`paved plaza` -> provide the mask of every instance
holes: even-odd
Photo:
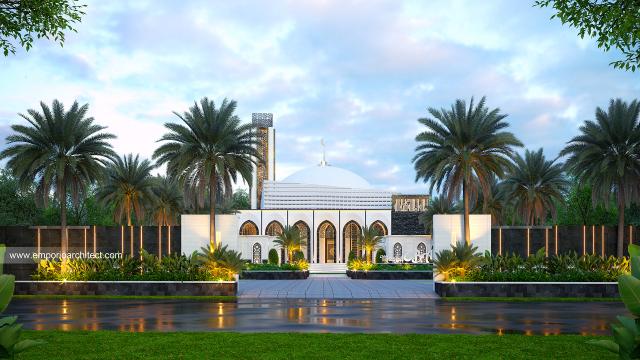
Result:
[[[438,298],[433,289],[433,281],[425,280],[353,280],[348,278],[322,277],[312,277],[305,280],[243,280],[239,281],[238,297],[243,298],[285,298],[308,299],[376,299],[409,298],[413,299],[420,298]]]

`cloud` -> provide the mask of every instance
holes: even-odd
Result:
[[[509,115],[510,129],[530,148],[544,147],[548,157],[555,157],[583,120],[592,118],[596,106],[606,106],[610,97],[634,98],[640,89],[638,75],[612,69],[607,65],[618,54],[601,52],[591,39],[579,40],[574,30],[549,19],[552,10],[534,8],[528,3],[500,0],[488,2],[462,1],[301,1],[288,0],[267,2],[243,1],[228,2],[151,0],[120,2],[89,1],[87,13],[76,33],[69,33],[64,47],[39,39],[31,51],[0,59],[0,136],[6,137],[9,124],[19,121],[16,114],[57,98],[69,105],[75,100],[90,103],[90,115],[119,137],[113,142],[118,153],[134,152],[150,157],[168,121],[179,121],[171,112],[182,112],[205,95],[219,103],[225,97],[238,100],[238,116],[249,122],[252,112],[273,112],[277,137],[278,179],[319,162],[321,154],[320,137],[326,140],[328,162],[359,173],[377,187],[412,193],[426,192],[426,184],[414,184],[413,158],[416,134],[424,129],[416,120],[427,115],[427,107],[447,108],[456,100],[487,95],[487,105]]]

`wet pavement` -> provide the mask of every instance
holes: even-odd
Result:
[[[236,303],[218,303],[202,301],[166,300],[56,300],[15,299],[4,314],[19,316],[19,320],[28,329],[149,331],[231,331],[254,332],[360,332],[383,333],[439,333],[504,334],[511,333],[535,335],[568,334],[599,335],[609,334],[609,323],[615,320],[615,316],[627,313],[621,302],[587,302],[583,303],[565,302],[491,302],[447,301],[436,299],[415,299],[339,300],[241,299]]]

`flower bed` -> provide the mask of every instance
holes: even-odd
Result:
[[[246,264],[244,269],[241,274],[241,279],[264,280],[286,280],[305,279],[309,277],[308,264],[305,260],[300,260],[292,263],[274,264],[267,263],[265,264],[256,264],[250,263]]]
[[[475,248],[460,244],[449,250],[445,250],[437,253],[435,263],[437,273],[441,274],[445,280],[452,280],[458,282],[596,282],[615,282],[619,276],[630,272],[629,259],[625,257],[619,258],[611,256],[607,258],[589,254],[580,256],[574,253],[566,255],[550,256],[545,256],[544,249],[531,256],[524,258],[517,255],[492,255],[488,253],[482,256],[475,253]]]
[[[61,282],[70,281],[134,281],[142,282],[155,281],[172,281],[176,282],[191,281],[233,281],[242,268],[243,264],[238,253],[223,246],[212,251],[203,248],[203,253],[195,253],[188,257],[176,254],[159,258],[143,251],[141,257],[133,257],[127,256],[117,259],[78,259],[68,260],[65,268],[60,260],[43,260],[39,262],[38,267],[32,276],[32,280]]]
[[[429,280],[433,279],[433,272],[429,270],[374,270],[370,271],[358,270],[347,270],[347,276],[353,279],[374,280],[415,280],[419,279],[424,280]]]
[[[358,271],[393,271],[397,272],[418,271],[422,272],[427,271],[433,271],[433,264],[425,264],[403,263],[399,264],[387,263],[369,263],[363,260],[359,259],[351,259],[347,265],[349,270]]]

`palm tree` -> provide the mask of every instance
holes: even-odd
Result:
[[[640,174],[640,126],[639,122],[640,104],[637,100],[627,103],[619,99],[612,99],[606,112],[598,106],[595,113],[595,121],[587,120],[580,128],[581,134],[571,139],[562,151],[561,156],[568,155],[566,166],[582,185],[591,184],[593,201],[602,203],[608,207],[610,195],[614,193],[618,209],[618,228],[617,255],[622,257],[624,245],[624,213],[626,205],[638,198],[638,181]]]
[[[173,180],[167,177],[157,176],[154,180],[152,189],[154,196],[151,206],[153,209],[153,217],[158,226],[166,226],[175,225],[177,222],[177,216],[183,211],[183,196],[177,183]]]
[[[87,117],[88,104],[81,106],[75,101],[69,110],[65,112],[64,105],[55,99],[50,109],[43,101],[40,105],[42,112],[31,109],[27,111],[27,115],[19,114],[29,125],[11,125],[14,133],[5,139],[10,146],[0,153],[0,159],[8,159],[7,166],[18,180],[22,187],[27,188],[36,183],[36,196],[40,202],[46,206],[52,188],[60,204],[61,234],[61,252],[66,253],[68,249],[67,222],[67,196],[71,195],[72,203],[77,204],[81,193],[85,193],[87,185],[100,178],[109,159],[116,156],[108,142],[116,136],[102,131],[105,127],[95,124],[93,117]]]
[[[121,221],[124,215],[128,226],[132,226],[132,213],[134,213],[138,222],[141,223],[144,219],[144,206],[154,198],[153,189],[154,182],[150,172],[154,167],[149,160],[140,160],[138,155],[127,154],[122,158],[117,156],[107,168],[106,176],[104,181],[96,196],[98,200],[106,204],[114,205],[115,210],[114,217],[115,221]]]
[[[175,177],[188,187],[197,191],[199,203],[204,205],[205,191],[209,191],[210,223],[210,249],[215,249],[216,245],[215,223],[216,185],[221,183],[231,191],[231,183],[238,181],[238,175],[251,186],[253,165],[258,161],[258,154],[255,146],[256,142],[251,124],[240,124],[240,119],[234,114],[236,102],[225,99],[217,109],[214,102],[205,97],[200,102],[200,106],[196,103],[185,114],[173,113],[185,124],[168,123],[164,125],[169,131],[158,141],[165,142],[154,153],[153,157],[159,165],[166,163],[168,174]]]
[[[368,227],[364,227],[360,236],[359,240],[365,250],[365,256],[367,263],[371,263],[372,258],[373,250],[379,246],[383,239],[377,228],[372,224]]]
[[[458,203],[450,200],[445,196],[431,198],[429,202],[425,212],[420,215],[419,222],[425,226],[425,231],[431,234],[433,221],[433,216],[439,214],[455,214],[460,211],[460,207]]]
[[[287,262],[291,262],[293,258],[293,254],[297,251],[300,251],[302,247],[306,245],[306,240],[300,236],[300,232],[298,226],[293,226],[285,225],[281,234],[280,233],[274,241],[274,243],[284,250],[287,254]]]
[[[490,181],[490,193],[487,195],[483,195],[479,202],[476,204],[474,212],[490,214],[492,223],[498,225],[505,222],[505,213],[508,209],[508,200],[505,191],[505,183],[496,177],[494,175]]]
[[[541,224],[550,211],[555,218],[557,202],[563,200],[570,184],[563,172],[563,165],[552,160],[546,160],[542,148],[537,151],[525,151],[524,157],[518,154],[514,158],[514,166],[504,181],[506,196],[512,201],[515,208],[527,225]]]
[[[470,200],[476,198],[480,188],[485,197],[490,194],[490,181],[493,176],[503,177],[506,168],[510,167],[510,159],[513,155],[512,146],[522,146],[521,142],[510,132],[502,131],[509,125],[504,120],[507,115],[501,114],[499,109],[489,110],[485,105],[485,97],[474,107],[473,97],[468,108],[464,100],[457,100],[450,110],[431,108],[427,109],[433,118],[422,118],[417,120],[428,129],[415,137],[418,144],[413,160],[416,172],[416,181],[421,179],[425,182],[430,182],[430,192],[434,189],[444,192],[451,202],[462,194],[464,209],[464,234],[466,243],[470,243],[469,224]]]

